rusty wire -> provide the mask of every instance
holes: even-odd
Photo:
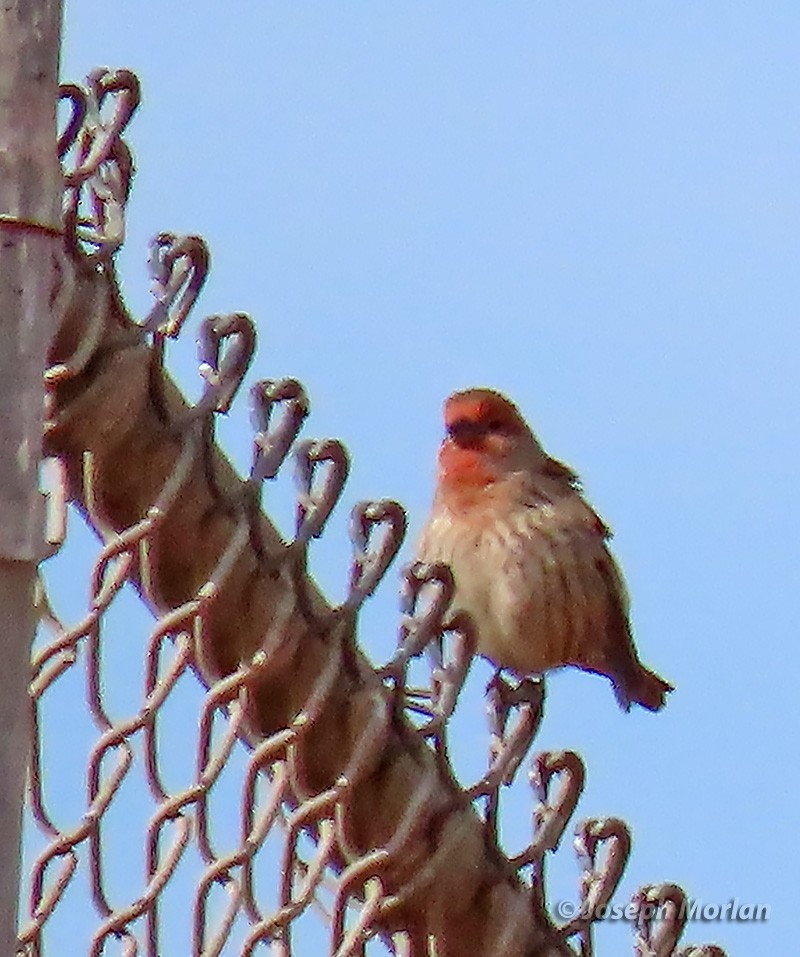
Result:
[[[41,637],[33,658],[30,695],[32,737],[27,816],[42,848],[31,861],[22,909],[20,951],[32,955],[61,952],[48,933],[78,887],[95,915],[88,940],[70,943],[70,952],[164,955],[268,952],[284,957],[309,950],[294,943],[307,914],[319,912],[331,956],[361,955],[371,939],[398,956],[472,953],[471,940],[458,944],[440,931],[449,902],[436,899],[449,862],[468,844],[464,822],[476,820],[490,865],[480,892],[488,914],[503,913],[485,953],[593,954],[595,931],[621,879],[630,851],[630,832],[619,819],[588,820],[577,827],[575,845],[582,872],[576,918],[560,926],[545,894],[547,860],[559,849],[583,789],[585,768],[573,752],[530,754],[545,704],[543,683],[495,684],[486,773],[474,784],[459,782],[449,762],[448,727],[473,656],[470,622],[447,618],[453,582],[447,567],[411,565],[402,571],[401,616],[397,652],[373,671],[355,644],[359,610],[379,586],[403,542],[407,521],[401,505],[387,500],[359,503],[352,511],[348,595],[337,608],[323,603],[308,575],[308,554],[344,490],[350,460],[341,442],[298,438],[311,408],[304,388],[294,379],[260,380],[250,390],[254,430],[252,466],[247,481],[232,482],[219,463],[213,423],[231,407],[253,358],[256,331],[246,315],[210,316],[199,324],[199,369],[205,389],[193,408],[177,401],[163,366],[169,344],[185,326],[208,272],[209,255],[202,239],[160,233],[151,246],[154,308],[137,326],[122,313],[111,260],[124,238],[124,211],[133,166],[122,134],[139,100],[138,80],[128,71],[96,71],[86,85],[61,88],[71,110],[58,150],[74,160],[65,173],[65,230],[75,274],[62,277],[65,327],[80,319],[81,334],[65,333],[55,349],[46,379],[50,392],[47,433],[54,468],[49,496],[52,562],[61,562],[67,499],[74,500],[102,543],[90,575],[86,613],[69,625],[53,610],[43,575],[39,598]],[[161,438],[139,437],[156,464],[162,448],[170,449],[163,476],[135,506],[105,478],[116,429],[110,409],[104,434],[80,432],[79,415],[113,401],[90,364],[102,339],[107,353],[145,350],[143,393]],[[91,718],[95,731],[87,759],[82,812],[70,822],[61,820],[60,795],[49,786],[44,743],[58,731],[43,720],[48,699],[69,675],[82,677],[87,693],[70,705]],[[120,717],[104,685],[102,660],[113,639],[111,617],[131,584],[157,617],[148,637],[141,635],[142,691],[134,712]],[[154,809],[144,833],[129,835],[130,845],[145,850],[137,893],[122,901],[110,890],[109,875],[122,864],[111,856],[108,819],[129,778],[147,789]],[[674,955],[683,929],[683,893],[675,884],[642,889],[635,947],[639,957]],[[527,766],[533,790],[532,833],[528,847],[509,861],[496,843],[500,792]],[[193,779],[182,786],[171,785],[164,716],[186,681],[205,695],[198,712],[181,725],[181,745],[196,756]],[[255,627],[228,596],[244,569],[271,597],[257,643],[229,649],[216,641],[221,621]],[[283,474],[292,459],[296,472],[295,530],[290,542],[277,541],[261,514],[262,485]],[[192,855],[199,863],[188,907],[191,935],[171,951],[165,942],[165,899]],[[414,768],[398,807],[363,809],[362,796],[402,751]],[[225,808],[239,829],[233,849],[218,841],[214,800],[224,775],[236,765],[242,778],[237,807]],[[350,715],[344,759],[326,777],[311,758],[325,758],[324,724],[333,712]],[[201,480],[209,495],[198,507],[197,538],[174,539]],[[431,665],[425,688],[409,688],[409,664],[423,655]],[[307,675],[296,652],[314,637],[319,667]],[[263,689],[281,699],[286,719],[269,722]],[[654,902],[668,908],[658,927],[648,916]],[[720,956],[718,947],[682,950],[682,954]],[[214,539],[211,566],[201,565],[200,553]],[[365,820],[384,836],[364,843]],[[294,683],[304,694],[293,702]]]

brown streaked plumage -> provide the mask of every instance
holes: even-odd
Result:
[[[653,711],[662,708],[671,686],[640,662],[633,643],[628,612],[628,599],[622,575],[606,544],[612,533],[583,498],[577,476],[571,469],[547,455],[513,403],[494,390],[476,388],[453,394],[445,403],[444,415],[447,434],[440,449],[438,480],[432,511],[421,538],[418,557],[425,562],[444,561],[452,568],[456,589],[452,612],[467,613],[477,633],[478,651],[494,663],[525,676],[565,666],[573,666],[609,677],[621,708],[628,710],[633,702]]]

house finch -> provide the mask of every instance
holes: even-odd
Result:
[[[498,666],[526,676],[569,665],[609,677],[620,706],[628,711],[633,701],[654,712],[662,707],[672,686],[641,664],[634,647],[628,615],[628,599],[622,575],[606,544],[612,533],[582,497],[578,476],[567,466],[547,455],[513,403],[493,390],[478,388],[453,394],[444,405],[446,435],[439,452],[438,481],[432,511],[421,538],[418,558],[425,562],[444,562],[450,566],[456,587],[451,613],[466,613],[476,632],[478,652]]]

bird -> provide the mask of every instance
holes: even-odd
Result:
[[[471,388],[453,393],[444,403],[445,435],[438,454],[438,475],[432,508],[419,540],[417,557],[420,562],[448,564],[455,584],[450,614],[453,619],[466,615],[476,634],[477,652],[498,667],[524,678],[571,666],[609,678],[619,706],[626,712],[635,703],[651,711],[660,710],[673,686],[641,663],[634,644],[629,612],[629,598],[622,573],[608,546],[612,531],[585,500],[578,475],[568,466],[547,454],[515,404],[500,392],[487,388]]]

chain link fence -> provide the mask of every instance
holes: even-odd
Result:
[[[572,919],[560,921],[547,894],[546,866],[573,818],[584,785],[585,765],[573,751],[531,754],[542,713],[544,692],[496,701],[487,769],[477,782],[459,781],[450,763],[447,728],[471,661],[471,636],[445,625],[451,585],[447,568],[411,566],[403,571],[399,639],[393,659],[375,669],[355,642],[360,609],[381,582],[404,540],[406,514],[395,501],[361,502],[352,512],[349,594],[336,608],[326,602],[307,572],[309,544],[323,533],[348,477],[348,454],[340,442],[299,439],[310,405],[299,381],[259,380],[249,390],[254,429],[252,468],[246,480],[239,478],[214,441],[215,419],[231,407],[250,365],[257,335],[244,314],[206,317],[200,324],[199,342],[203,395],[189,406],[163,368],[169,344],[180,334],[207,276],[209,256],[202,239],[161,233],[152,244],[153,308],[141,322],[131,318],[120,296],[113,260],[121,245],[134,162],[123,135],[140,99],[133,73],[101,71],[62,87],[65,245],[54,310],[62,322],[47,373],[48,536],[53,556],[43,566],[39,592],[40,623],[31,678],[31,746],[19,952],[26,954],[218,954],[590,955],[631,851],[630,830],[616,817],[578,824],[574,844],[583,873]],[[682,889],[669,884],[643,888],[630,905],[638,957],[720,957],[719,947],[680,946],[687,910]],[[531,777],[534,827],[529,847],[511,860],[497,840],[499,792],[521,772]],[[261,510],[262,487],[290,467],[296,468],[295,534],[287,542]]]

